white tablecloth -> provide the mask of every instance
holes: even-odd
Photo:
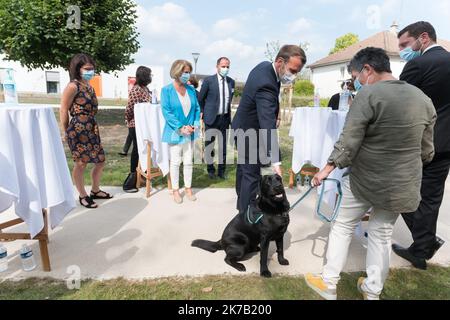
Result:
[[[299,173],[301,169],[305,164],[309,163],[321,169],[326,165],[327,161],[333,150],[334,145],[339,138],[344,126],[347,112],[338,111],[334,111],[330,108],[301,107],[295,110],[290,131],[290,135],[294,140],[292,164],[292,168],[295,173]],[[329,204],[334,204],[335,200],[335,194],[336,188],[334,184],[328,184],[324,200]],[[329,177],[340,181],[346,170],[335,169]]]
[[[165,124],[165,120],[163,116],[161,107],[162,106],[148,103],[142,103],[140,104],[136,104],[134,108],[136,132],[139,157],[141,167],[144,171],[147,167],[147,141],[151,143],[152,163],[161,169],[164,176],[168,174],[170,169],[169,164],[169,145],[162,142],[162,137]]]
[[[43,208],[48,208],[52,228],[58,226],[69,212],[75,207],[75,200],[73,194],[73,187],[61,139],[59,128],[52,108],[33,106],[7,105],[0,105],[0,213],[14,205],[16,215],[26,222],[32,238],[41,232],[44,226],[44,221],[42,213]]]

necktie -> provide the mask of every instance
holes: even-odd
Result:
[[[222,110],[221,114],[225,114],[226,97],[225,92],[225,79],[226,78],[222,77],[222,94],[223,98],[222,103]]]

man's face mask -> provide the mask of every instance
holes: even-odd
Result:
[[[401,51],[400,52],[400,57],[404,60],[409,62],[409,61],[413,60],[418,57],[422,55],[422,51],[423,45],[422,43],[421,46],[419,50],[413,50],[412,46],[410,46]],[[415,43],[417,43],[418,40],[420,44],[420,39],[417,39]]]
[[[365,68],[364,66],[363,68],[360,72],[358,76],[355,80],[354,82],[354,86],[356,91],[360,91],[363,87],[364,85],[361,83],[360,78],[361,74],[364,72]],[[369,85],[369,82],[370,76],[368,76],[367,80],[365,85]]]
[[[297,76],[297,74],[293,74],[288,70],[286,62],[284,64],[284,71],[280,77],[280,79],[281,83],[286,84],[290,84],[294,82]]]

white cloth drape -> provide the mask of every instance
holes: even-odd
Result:
[[[294,140],[292,164],[292,168],[295,173],[299,173],[301,169],[305,164],[309,163],[321,169],[326,165],[327,161],[333,150],[335,144],[339,138],[345,124],[347,112],[339,111],[334,111],[330,108],[318,108],[302,107],[295,110],[292,123],[290,130],[290,135]],[[336,199],[336,188],[335,184],[328,183],[326,187],[324,201],[333,206]],[[341,181],[346,170],[335,169],[329,177]]]
[[[168,174],[170,169],[169,164],[169,145],[162,142],[163,131],[165,124],[165,120],[162,113],[162,109],[160,105],[158,105],[147,103],[142,103],[140,104],[136,104],[134,108],[136,132],[140,164],[144,171],[147,167],[147,141],[151,143],[152,163],[161,169],[164,176]]]
[[[72,183],[57,122],[52,108],[34,106],[6,105],[0,105],[0,213],[14,205],[16,215],[26,222],[32,238],[42,231],[44,224],[42,209],[46,207],[49,211],[52,229],[58,226],[69,212],[75,207],[75,202]]]

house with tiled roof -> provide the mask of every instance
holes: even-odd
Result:
[[[400,58],[399,53],[397,34],[398,34],[398,25],[394,23],[388,31],[380,32],[343,50],[319,60],[310,65],[312,82],[319,91],[321,97],[328,98],[341,91],[341,83],[351,77],[347,71],[347,65],[355,54],[362,49],[369,47],[376,47],[384,49],[390,57],[391,63],[391,68],[395,77],[399,77],[406,63],[405,61]],[[437,43],[450,51],[450,42],[445,40],[439,39]]]

